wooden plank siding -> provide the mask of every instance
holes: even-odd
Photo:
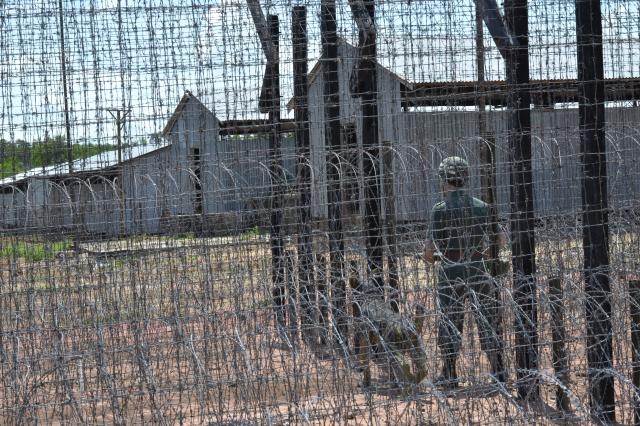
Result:
[[[408,131],[408,139],[399,138],[394,166],[398,221],[426,220],[431,207],[440,197],[437,167],[442,158],[449,155],[461,155],[468,159],[472,168],[471,188],[475,195],[481,196],[479,171],[480,147],[484,142],[477,137],[478,112],[398,113],[399,120]],[[560,215],[579,211],[581,204],[580,186],[581,172],[577,109],[532,110],[532,138],[535,208],[538,217]],[[640,155],[640,108],[607,108],[607,134],[610,202],[613,208],[629,207],[640,196],[640,167],[637,162]],[[507,149],[508,113],[504,111],[486,112],[489,126],[495,134],[497,171],[497,202],[499,215],[506,215],[509,211],[509,154]]]
[[[327,218],[326,177],[326,151],[324,145],[324,120],[323,81],[322,72],[312,72],[309,83],[309,107],[311,158],[313,168],[312,215],[317,218]],[[362,119],[360,99],[352,96],[350,89],[350,79],[358,58],[357,49],[340,38],[338,44],[338,80],[340,96],[340,120],[343,128],[350,125],[355,127],[357,142],[357,147],[345,147],[349,149],[362,150]],[[401,131],[397,119],[397,113],[401,108],[401,98],[400,81],[393,73],[378,64],[377,75],[378,99],[378,110],[379,114],[378,129],[381,141],[390,140],[396,140]],[[362,176],[362,164],[360,159],[358,166],[358,175]]]
[[[390,141],[394,151],[393,171],[395,179],[396,220],[401,221],[427,221],[431,206],[440,198],[436,169],[443,157],[449,155],[461,155],[468,159],[473,169],[471,185],[473,194],[480,196],[480,179],[478,175],[481,141],[478,137],[479,112],[447,110],[428,112],[405,111],[402,91],[406,89],[407,83],[384,67],[378,66],[378,104],[380,141]],[[533,167],[536,215],[543,217],[576,212],[581,208],[580,184],[581,172],[577,109],[555,109],[544,108],[532,110]],[[640,155],[640,109],[633,107],[607,108],[607,130],[609,149],[609,186],[611,207],[632,205],[640,194],[640,179],[623,179],[624,176],[640,176],[637,159]],[[312,173],[313,177],[312,214],[315,219],[327,219],[326,175],[326,150],[324,146],[324,117],[321,66],[316,66],[309,76],[309,106]],[[338,47],[339,64],[340,118],[343,128],[349,125],[355,126],[358,151],[362,148],[362,120],[359,99],[352,97],[349,88],[350,77],[357,59],[357,49],[340,39]],[[497,172],[497,201],[499,215],[506,216],[509,211],[509,157],[507,141],[509,116],[507,111],[494,109],[486,112],[488,127],[495,133]],[[381,210],[385,211],[385,194],[381,192]],[[362,177],[361,159],[357,170]],[[455,104],[457,99],[451,98],[451,104]],[[362,182],[358,189],[362,195]]]

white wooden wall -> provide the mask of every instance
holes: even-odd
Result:
[[[449,155],[461,155],[468,159],[472,167],[472,178],[470,186],[475,195],[480,195],[480,148],[485,142],[478,137],[478,112],[440,112],[436,113],[404,113],[398,114],[408,132],[407,139],[399,138],[396,158],[394,165],[398,220],[425,220],[431,207],[440,198],[437,167],[442,158]],[[538,216],[555,215],[578,211],[581,207],[580,187],[581,183],[580,144],[578,126],[578,113],[576,109],[532,110],[532,149],[534,185],[534,205]],[[623,207],[633,203],[640,195],[640,167],[637,160],[640,156],[640,110],[636,108],[608,108],[606,132],[607,138],[607,160],[610,206]],[[509,154],[508,139],[509,113],[505,111],[486,112],[487,121],[494,133],[496,145],[497,179],[497,201],[499,212],[505,216],[509,211]]]
[[[309,87],[309,108],[311,156],[313,167],[312,216],[322,218],[327,218],[326,175],[326,159],[327,153],[325,146],[323,76],[321,71],[314,75]],[[396,140],[398,135],[402,133],[402,124],[398,120],[398,112],[401,107],[400,81],[388,70],[378,65],[377,72],[378,104],[378,128],[380,145],[385,140]],[[362,119],[360,99],[352,97],[349,86],[350,78],[357,60],[357,49],[340,39],[338,46],[338,81],[340,97],[340,120],[342,125],[355,124],[358,146],[362,148]],[[360,172],[363,164],[359,164]]]

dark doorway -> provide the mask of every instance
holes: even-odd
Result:
[[[195,214],[202,214],[203,210],[202,199],[203,201],[202,190],[201,167],[201,163],[200,148],[192,148],[190,153],[191,161],[192,178],[194,182],[194,187],[193,206]]]

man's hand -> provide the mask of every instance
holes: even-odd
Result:
[[[432,241],[430,240],[426,240],[425,245],[423,257],[424,261],[429,264],[433,264],[434,263],[436,259],[435,258],[436,248]]]

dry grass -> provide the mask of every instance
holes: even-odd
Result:
[[[383,364],[374,367],[374,389],[361,389],[361,376],[342,347],[297,342],[294,349],[285,346],[274,327],[270,284],[269,246],[258,236],[243,240],[205,239],[154,239],[82,246],[82,250],[31,263],[19,258],[2,258],[0,301],[0,366],[3,384],[0,394],[0,416],[9,424],[40,422],[54,423],[313,424],[556,424],[561,413],[538,406],[528,406],[516,399],[513,318],[509,280],[503,280],[509,380],[505,389],[487,386],[489,369],[479,344],[475,325],[469,314],[459,366],[464,388],[449,396],[430,385],[440,366],[436,344],[435,274],[414,257],[406,256],[399,259],[400,282],[409,303],[420,299],[428,309],[423,338],[428,351],[429,376],[420,389],[395,389]],[[539,346],[542,402],[554,408],[556,389],[551,352],[550,323],[546,277],[559,274],[563,279],[567,358],[569,367],[568,388],[573,411],[565,413],[564,422],[589,423],[585,351],[584,297],[579,270],[581,248],[570,238],[544,241],[538,245]],[[612,239],[614,356],[618,420],[627,423],[632,421],[631,355],[626,282],[637,269],[638,237],[627,234]],[[326,280],[326,270],[316,263],[316,277]]]

